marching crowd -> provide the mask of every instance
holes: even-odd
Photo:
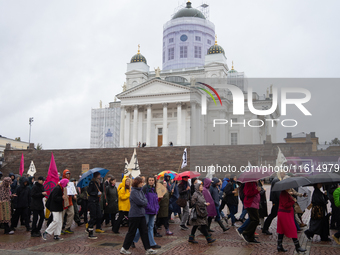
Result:
[[[209,245],[217,240],[212,236],[215,231],[211,228],[211,224],[214,219],[223,232],[227,232],[231,227],[235,228],[239,236],[247,243],[260,243],[259,235],[256,231],[257,227],[261,224],[262,234],[272,235],[269,228],[273,219],[277,216],[277,251],[286,252],[282,244],[284,236],[292,238],[297,252],[307,251],[301,247],[297,238],[297,232],[308,226],[301,220],[303,212],[297,202],[297,197],[307,196],[297,192],[297,188],[270,192],[270,199],[272,206],[269,216],[267,210],[266,191],[263,180],[245,183],[238,183],[236,175],[227,174],[223,180],[216,178],[204,178],[200,180],[189,176],[182,176],[181,181],[174,181],[167,173],[161,178],[154,176],[133,178],[125,175],[117,188],[116,179],[111,175],[107,175],[105,182],[97,171],[93,174],[93,178],[85,188],[76,188],[78,195],[68,195],[66,188],[69,182],[76,184],[76,179],[71,178],[71,172],[66,169],[59,181],[45,201],[47,194],[43,186],[45,178],[41,176],[34,183],[34,177],[22,177],[11,174],[4,178],[0,186],[0,196],[1,208],[0,221],[5,234],[14,234],[19,221],[33,237],[41,237],[46,241],[50,236],[57,240],[62,240],[61,234],[72,234],[71,226],[74,220],[79,227],[84,224],[89,239],[96,239],[95,233],[103,233],[102,225],[111,226],[113,233],[118,234],[121,226],[129,226],[123,245],[119,252],[123,254],[131,254],[129,248],[135,248],[135,244],[141,239],[147,254],[155,254],[161,246],[156,243],[155,237],[162,237],[158,230],[164,227],[166,235],[173,235],[169,228],[169,223],[174,223],[173,217],[180,217],[180,229],[184,231],[191,229],[188,239],[188,243],[195,244],[199,243],[194,239],[198,229],[203,235]],[[339,209],[340,203],[340,189],[338,185],[330,185],[324,188],[322,184],[315,184],[311,204],[311,217],[309,228],[304,232],[309,240],[315,235],[320,235],[322,241],[329,241],[329,228],[340,229]],[[281,171],[272,182],[272,188],[278,182],[286,178],[285,173]],[[329,219],[331,214],[327,212],[327,204],[330,199],[333,212],[329,226]],[[243,205],[240,217],[236,218],[240,201]],[[331,237],[339,244],[340,231]],[[159,185],[163,186],[165,191],[161,196],[157,193]],[[48,220],[46,229],[42,231],[44,219]],[[222,210],[227,206],[227,214]],[[241,222],[241,227],[235,224]]]

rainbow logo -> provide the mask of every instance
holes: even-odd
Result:
[[[196,82],[198,83],[204,86],[205,86],[211,90],[217,97],[222,107],[222,102],[220,97],[216,90],[211,86],[207,84],[200,82]],[[210,91],[204,88],[198,87],[197,88],[206,92],[213,100],[215,104],[216,106],[217,104],[217,103],[214,97]],[[202,115],[206,115],[207,111],[207,109],[206,102],[203,102],[202,100]],[[203,98],[202,99],[203,101]]]

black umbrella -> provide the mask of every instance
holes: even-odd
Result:
[[[291,177],[275,183],[273,188],[272,191],[280,191],[298,187],[303,186],[310,184],[310,181],[304,177]]]
[[[317,183],[328,184],[336,183],[340,183],[340,175],[335,173],[322,173],[320,174],[316,174],[306,177],[311,183],[308,185],[312,185]]]

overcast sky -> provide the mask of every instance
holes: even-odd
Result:
[[[161,65],[163,26],[171,17],[176,7],[185,1],[128,0],[120,1],[57,0],[45,1],[16,1],[0,0],[0,135],[10,138],[20,137],[24,141],[28,141],[29,133],[28,117],[33,117],[31,142],[42,144],[44,149],[76,148],[90,148],[91,108],[98,108],[101,99],[104,106],[114,100],[114,96],[122,91],[121,87],[125,80],[126,64],[137,51],[137,45],[141,44],[141,52],[147,59],[150,69]],[[215,25],[218,42],[225,50],[229,67],[233,59],[236,70],[245,72],[248,77],[298,78],[315,77],[332,77],[339,78],[340,40],[340,1],[298,0],[236,0],[210,0],[210,19]],[[320,107],[324,107],[325,112],[335,112],[339,94],[330,92],[321,98]],[[322,141],[339,136],[338,127],[331,131],[321,125],[316,129],[297,131],[316,131]],[[192,1],[193,8],[201,4],[201,1]]]

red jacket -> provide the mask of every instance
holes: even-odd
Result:
[[[64,209],[66,209],[71,206],[73,206],[72,200],[72,196],[70,195],[68,196],[69,202],[69,206],[67,207],[64,206],[64,201],[63,203]],[[62,178],[68,178],[66,176],[66,172],[71,172],[67,169],[66,168],[63,172],[63,174]],[[69,177],[68,179],[70,179]]]
[[[259,209],[260,197],[260,193],[257,189],[257,183],[255,182],[247,182],[249,183],[245,183],[245,185],[243,191],[245,197],[243,203],[244,201],[244,207],[247,208],[254,208]]]

